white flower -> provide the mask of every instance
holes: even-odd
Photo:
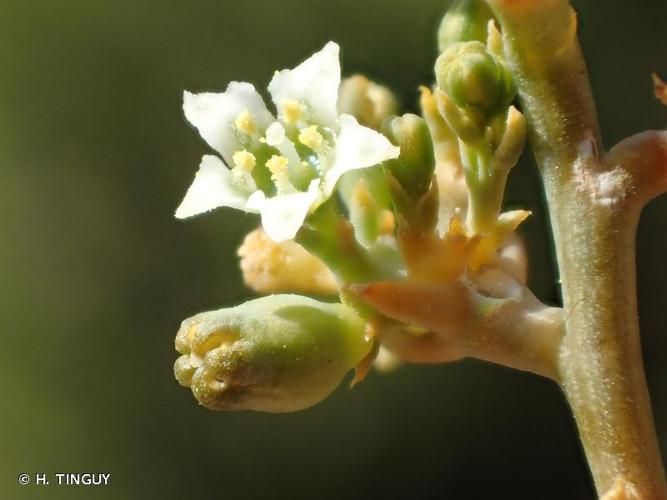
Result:
[[[267,235],[276,242],[293,239],[307,216],[331,196],[340,177],[347,171],[369,167],[398,156],[399,150],[382,135],[359,124],[353,116],[337,113],[337,99],[340,80],[339,45],[330,41],[324,48],[293,69],[276,72],[268,87],[277,111],[277,120],[266,107],[262,98],[251,84],[243,82],[231,82],[224,93],[184,93],[184,110],[186,118],[196,127],[207,143],[223,157],[204,155],[194,180],[175,214],[177,218],[185,218],[223,206],[261,214],[262,224]]]

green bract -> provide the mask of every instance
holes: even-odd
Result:
[[[436,61],[435,70],[438,86],[449,95],[458,106],[476,108],[487,116],[491,115],[509,106],[516,94],[516,89],[511,74],[503,61],[490,52],[485,44],[477,41],[455,43],[446,48]]]
[[[413,198],[419,198],[428,190],[432,180],[435,164],[433,145],[428,127],[424,119],[416,115],[407,113],[400,117],[391,117],[383,122],[382,131],[389,140],[401,149],[398,158],[385,161],[383,165],[401,185],[406,192]]]
[[[354,367],[370,352],[373,340],[366,335],[365,322],[350,308],[341,304],[328,304],[297,295],[272,295],[247,302],[236,307],[202,313],[184,321],[177,335],[176,348],[182,355],[175,363],[175,375],[181,385],[191,387],[194,395],[203,406],[216,410],[250,410],[270,412],[287,412],[301,410],[320,402],[338,386],[347,372]]]

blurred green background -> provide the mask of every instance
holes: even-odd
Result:
[[[332,38],[341,44],[344,72],[363,72],[396,88],[407,109],[415,109],[417,85],[431,82],[435,27],[447,4],[441,0],[291,0],[217,1],[3,0],[0,4],[0,214],[0,299],[1,353],[0,498],[124,499],[155,498],[439,498],[590,499],[594,497],[571,417],[557,386],[538,377],[470,360],[445,366],[406,366],[389,375],[374,374],[352,391],[342,388],[322,404],[301,413],[282,415],[212,413],[198,406],[189,391],[179,387],[172,376],[173,338],[181,320],[199,311],[239,303],[250,294],[243,288],[234,249],[257,220],[225,209],[182,223],[171,217],[207,147],[181,115],[182,90],[223,90],[230,79],[247,80],[264,89],[274,69],[293,66]],[[650,71],[667,76],[667,3],[663,0],[577,1],[582,40],[608,146],[632,132],[667,125],[667,111],[651,97]],[[653,202],[646,211],[638,235],[638,283],[646,365],[663,452],[667,456],[667,270],[665,266],[667,197]],[[511,176],[508,204],[530,207],[536,215],[523,228],[532,256],[531,286],[544,301],[559,301],[538,179],[528,153]],[[20,472],[111,472],[108,487],[17,486]]]

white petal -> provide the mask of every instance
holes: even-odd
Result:
[[[202,159],[197,173],[183,200],[175,213],[176,218],[182,219],[208,211],[218,207],[225,206],[243,210],[250,211],[246,206],[247,196],[232,183],[231,172],[217,156],[206,155]]]
[[[208,144],[221,154],[226,161],[231,163],[231,157],[235,151],[241,149],[237,136],[237,132],[234,126],[234,121],[243,111],[248,110],[260,133],[274,120],[273,116],[267,109],[262,98],[251,84],[244,82],[231,82],[224,93],[206,93],[194,94],[184,91],[184,98],[183,107],[185,115],[189,122],[197,128],[200,134]]]
[[[275,242],[280,242],[293,239],[301,227],[310,209],[320,196],[319,187],[319,179],[315,179],[311,183],[307,192],[300,192],[277,196],[265,200],[261,207],[261,216],[263,229],[271,240]]]
[[[400,149],[392,144],[385,136],[369,128],[360,125],[354,117],[350,115],[342,114],[339,119],[340,130],[336,140],[335,147],[331,157],[331,165],[325,176],[324,193],[327,197],[331,194],[339,178],[347,171],[369,167],[380,163],[386,160],[395,158],[399,155]]]
[[[339,60],[339,46],[333,42],[328,42],[324,48],[293,69],[277,72],[269,84],[268,89],[277,108],[280,117],[282,117],[282,103],[286,101],[296,101],[306,105],[316,121],[321,125],[334,126],[337,115],[337,102],[341,71]]]
[[[267,199],[265,195],[261,190],[257,190],[250,195],[247,200],[246,205],[246,209],[249,211],[258,213],[261,212],[261,209],[266,200]]]

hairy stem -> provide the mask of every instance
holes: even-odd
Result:
[[[649,396],[644,375],[637,316],[634,239],[639,210],[627,205],[612,207],[591,203],[591,195],[562,185],[545,175],[545,184],[549,192],[550,210],[556,243],[566,316],[566,335],[560,352],[560,369],[563,388],[574,411],[581,436],[596,484],[600,493],[610,489],[617,478],[621,477],[635,486],[643,499],[667,499],[663,470],[655,434]]]
[[[544,181],[556,248],[564,301],[566,332],[558,359],[561,384],[573,411],[599,495],[618,487],[618,481],[624,482],[635,499],[667,499],[667,487],[657,442],[640,349],[635,283],[635,231],[641,206],[640,199],[631,195],[631,176],[604,161],[594,105],[576,35],[576,17],[566,0],[488,0],[502,26],[506,57],[517,79],[520,99],[528,122],[529,135]]]

